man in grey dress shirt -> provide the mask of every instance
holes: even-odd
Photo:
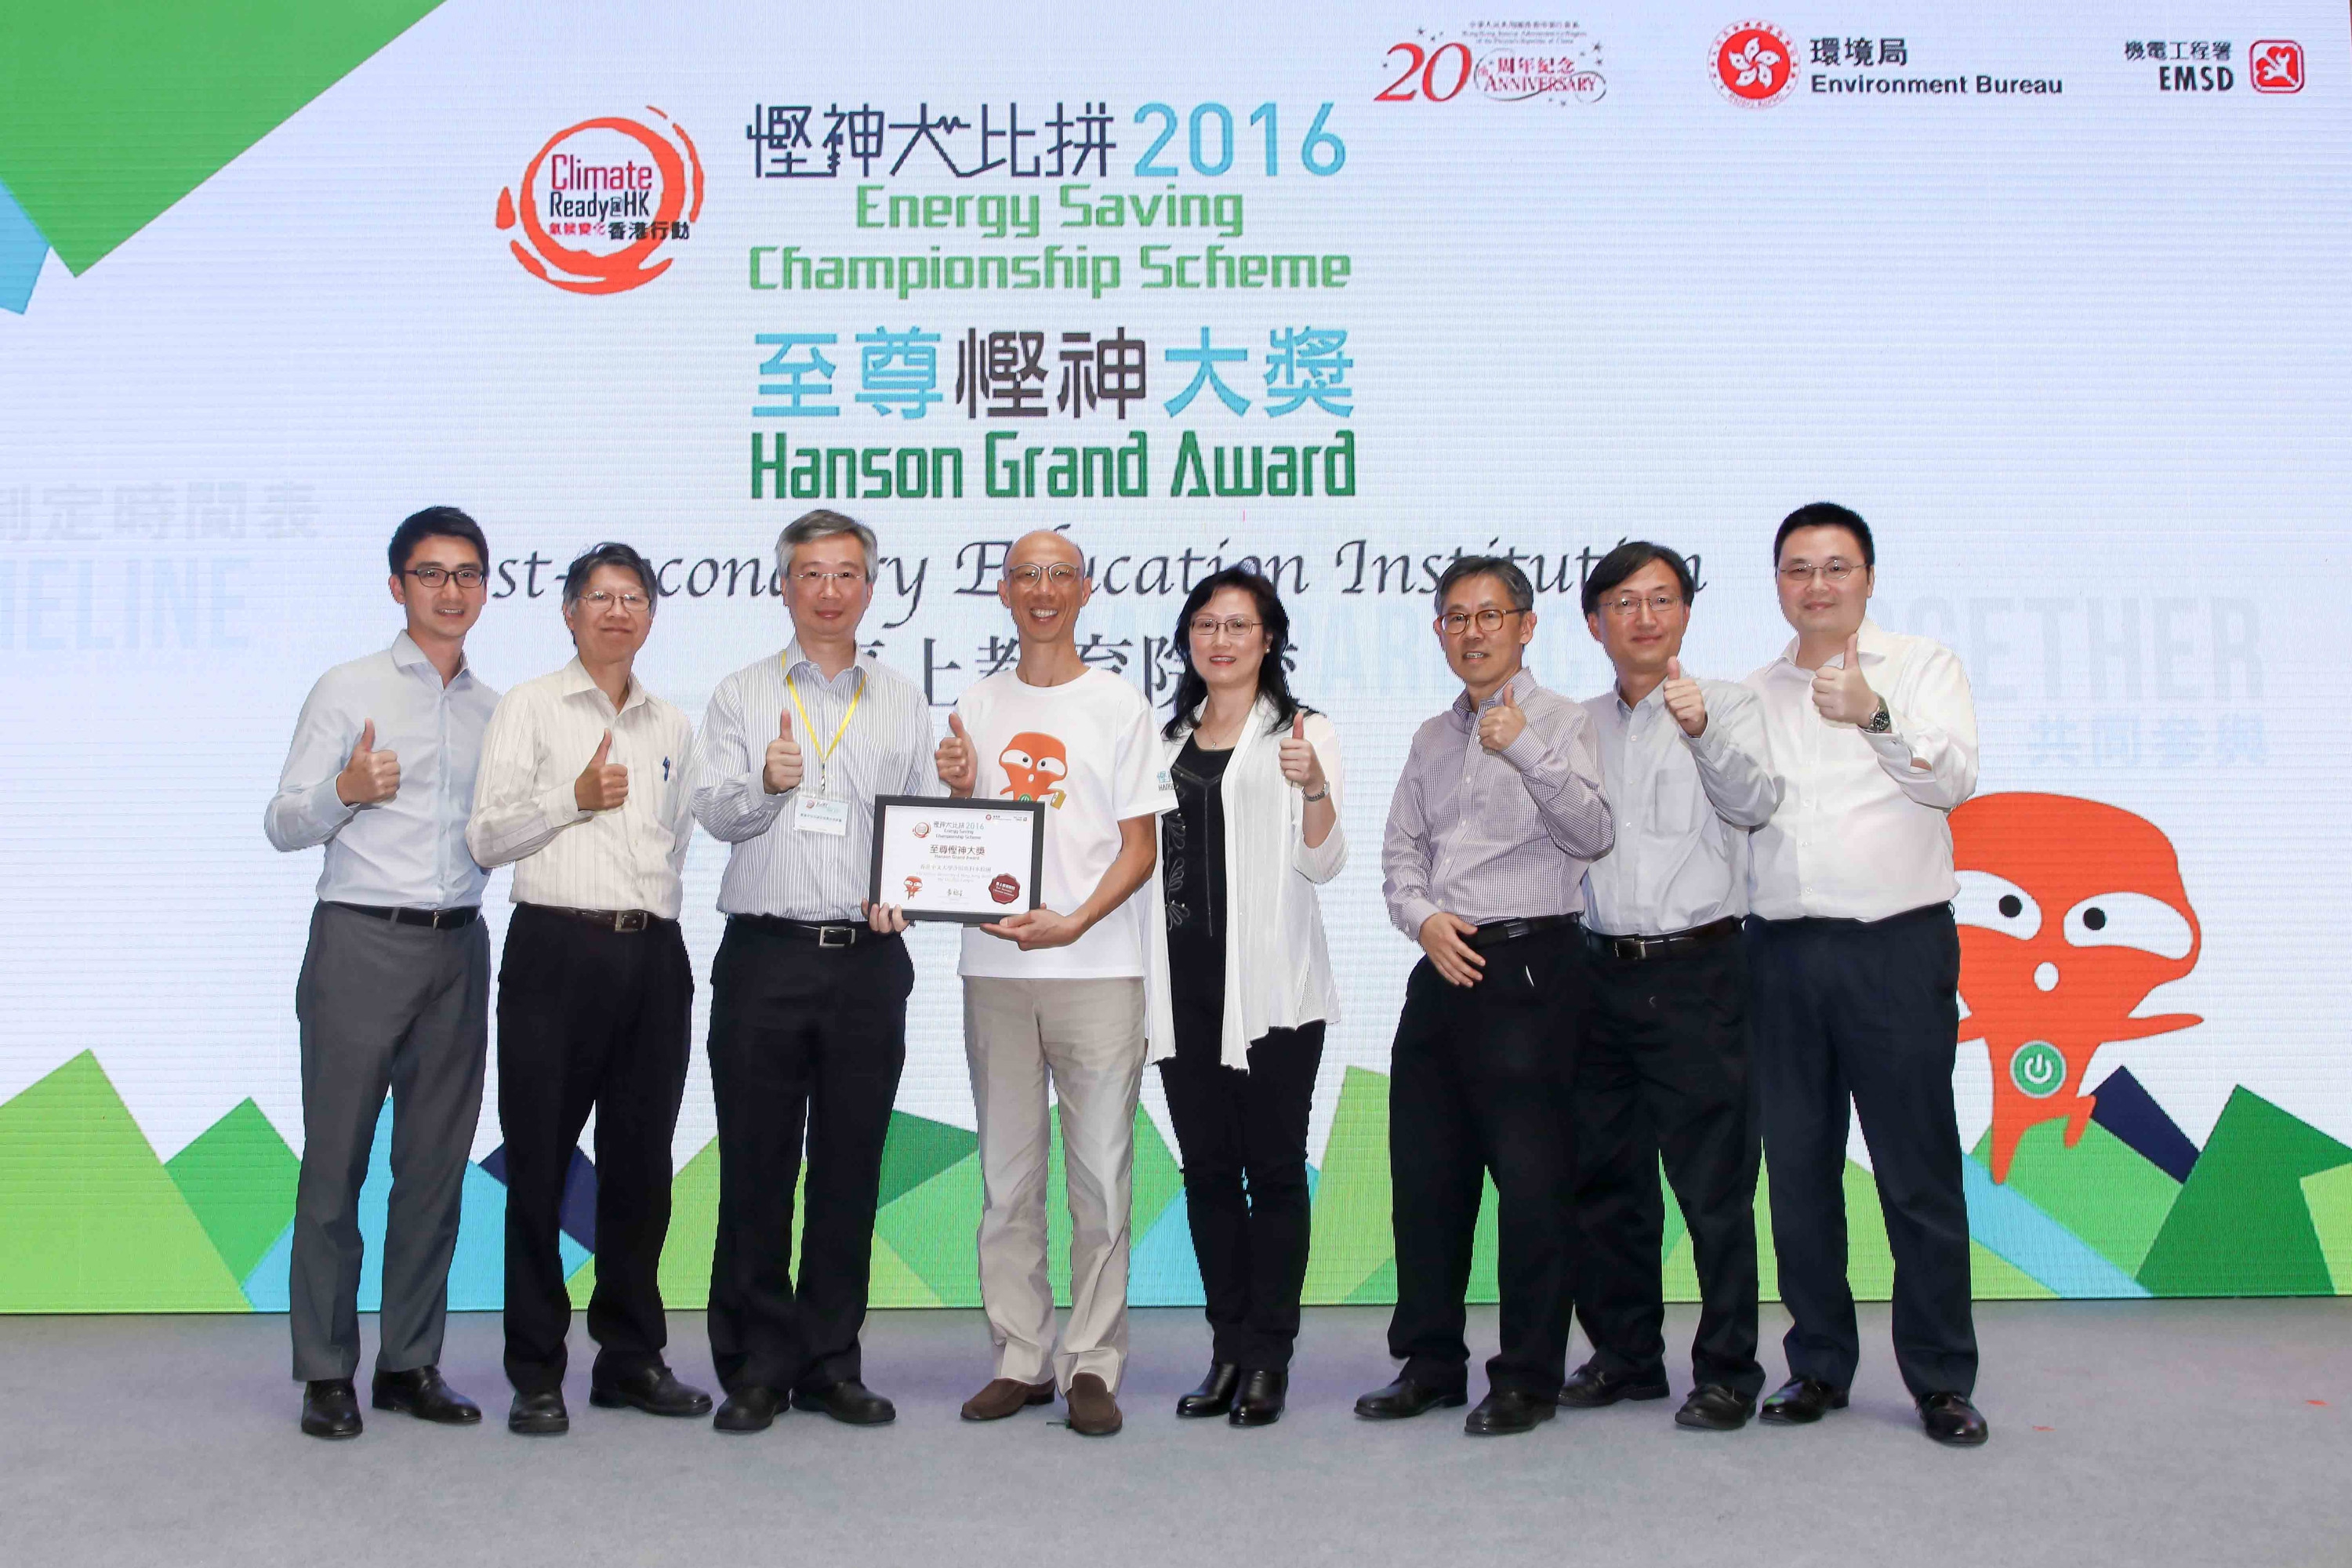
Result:
[[[892,1402],[864,1387],[858,1335],[865,1315],[882,1157],[905,1053],[905,1014],[914,975],[899,915],[866,916],[877,795],[937,794],[928,700],[912,680],[857,650],[856,631],[871,599],[877,540],[865,524],[821,509],[786,526],[776,545],[781,594],[795,633],[789,646],[725,678],[714,691],[698,742],[693,815],[731,850],[718,900],[728,925],[714,964],[709,1048],[720,1147],[720,1201],[708,1318],[715,1368],[727,1393],[713,1426],[737,1434],[767,1428],[785,1401],[859,1426],[893,1420]],[[793,1217],[805,1128],[807,1165],[799,1280],[791,1274]]]
[[[1697,584],[1685,558],[1662,545],[1635,541],[1614,548],[1591,569],[1581,595],[1589,629],[1609,656],[1616,676],[1612,689],[1588,700],[1615,820],[1615,847],[1586,871],[1591,1009],[1575,1079],[1578,1163],[1576,1206],[1582,1241],[1575,1295],[1596,1353],[1563,1388],[1560,1403],[1577,1409],[1664,1396],[1660,1159],[1685,1220],[1703,1303],[1693,1352],[1693,1388],[1676,1424],[1703,1430],[1737,1430],[1751,1416],[1764,1375],[1756,1359],[1759,1294],[1754,1204],[1759,1140],[1749,1112],[1748,982],[1743,935],[1750,832],[1770,819],[1780,797],[1758,698],[1741,685],[1687,677],[1679,658]]]
[[[487,876],[465,844],[483,733],[499,695],[471,674],[463,642],[484,609],[488,548],[475,521],[453,507],[433,507],[404,520],[389,543],[390,593],[407,620],[390,649],[334,668],[318,680],[302,710],[264,830],[281,852],[326,846],[297,994],[305,1136],[291,1243],[290,1318],[294,1377],[307,1384],[301,1429],[322,1438],[355,1437],[362,1426],[352,1381],[360,1353],[357,1300],[363,1256],[356,1205],[388,1089],[396,1108],[373,1406],[451,1425],[478,1422],[479,1408],[446,1385],[437,1369],[465,1170],[478,1121],[486,1053],[489,958],[478,909]]]
[[[1412,973],[1393,1047],[1390,1131],[1398,1299],[1388,1338],[1402,1375],[1356,1403],[1360,1416],[1389,1420],[1467,1402],[1465,1303],[1484,1174],[1491,1173],[1498,1195],[1499,1353],[1488,1363],[1490,1394],[1465,1420],[1471,1435],[1520,1433],[1552,1416],[1563,1380],[1570,1311],[1571,1130],[1565,1103],[1583,1006],[1585,960],[1579,929],[1586,862],[1610,851],[1613,829],[1588,715],[1579,705],[1540,687],[1521,662],[1537,624],[1531,584],[1516,563],[1499,557],[1460,557],[1438,584],[1436,633],[1463,695],[1416,731],[1392,802],[1383,847],[1384,891],[1392,920],[1426,954]]]

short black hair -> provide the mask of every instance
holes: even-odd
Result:
[[[453,506],[436,505],[418,510],[403,521],[394,531],[388,546],[389,569],[394,576],[403,574],[417,546],[430,537],[452,537],[472,544],[486,571],[490,564],[489,553],[482,530],[469,515]]]
[[[1833,502],[1817,501],[1801,507],[1789,514],[1780,524],[1772,547],[1772,561],[1777,569],[1782,545],[1790,533],[1800,529],[1822,527],[1842,528],[1852,533],[1859,543],[1864,567],[1874,568],[1874,544],[1869,526],[1860,515],[1850,509]]]
[[[1676,579],[1684,604],[1692,604],[1696,591],[1696,582],[1685,557],[1673,549],[1645,540],[1622,542],[1595,563],[1581,590],[1582,611],[1587,616],[1597,614],[1601,599],[1653,562],[1664,562]]]
[[[562,604],[567,610],[579,600],[596,569],[608,566],[628,570],[637,576],[646,595],[648,616],[657,609],[660,594],[654,568],[648,559],[626,543],[608,541],[598,544],[576,557],[568,566],[563,581]]]
[[[1437,609],[1441,614],[1450,590],[1460,582],[1477,575],[1493,575],[1503,584],[1515,610],[1524,611],[1533,608],[1534,591],[1527,574],[1517,564],[1507,557],[1492,555],[1467,555],[1455,558],[1442,574],[1433,594]]]

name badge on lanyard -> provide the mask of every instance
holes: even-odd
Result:
[[[810,793],[804,786],[795,800],[793,826],[796,831],[835,837],[845,837],[848,832],[850,802],[845,798]]]
[[[793,805],[794,831],[840,837],[848,833],[850,801],[829,794],[829,762],[848,729],[862,699],[866,677],[861,670],[858,683],[841,721],[829,742],[817,750],[818,781],[814,790],[804,782]],[[788,693],[814,749],[815,735],[789,670],[785,676]]]

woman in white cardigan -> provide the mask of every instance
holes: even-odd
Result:
[[[1199,1387],[1178,1402],[1180,1416],[1225,1415],[1236,1426],[1271,1424],[1283,1411],[1311,1234],[1305,1141],[1326,1023],[1339,1012],[1316,889],[1342,869],[1346,846],[1339,820],[1341,772],[1335,728],[1326,717],[1302,709],[1289,692],[1283,662],[1289,621],[1272,583],[1238,567],[1210,575],[1188,595],[1175,628],[1182,666],[1162,744],[1180,807],[1161,818],[1161,850],[1150,891],[1146,1032],[1150,1058],[1158,1061],[1180,1150],[1191,1229],[1213,1333],[1212,1369]]]

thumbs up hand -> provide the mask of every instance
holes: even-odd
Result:
[[[574,798],[581,809],[592,812],[616,809],[625,802],[628,793],[627,767],[609,761],[613,734],[608,729],[574,784]]]
[[[935,765],[939,776],[955,797],[968,797],[972,794],[976,782],[977,751],[964,729],[960,714],[952,711],[950,718],[950,734],[940,742],[935,755]]]
[[[1289,732],[1279,742],[1279,766],[1285,778],[1309,795],[1323,794],[1327,789],[1326,775],[1313,746],[1306,738],[1306,715],[1302,711],[1295,719]]]
[[[803,778],[803,760],[799,743],[793,736],[789,710],[781,713],[779,736],[766,745],[761,783],[766,793],[779,795],[798,787]]]
[[[399,785],[400,771],[396,752],[374,749],[375,733],[372,719],[364,722],[362,731],[345,766],[336,776],[337,797],[347,805],[369,805],[394,798]]]
[[[1669,658],[1666,668],[1667,678],[1662,689],[1663,701],[1669,713],[1686,734],[1694,739],[1702,735],[1706,728],[1707,715],[1703,693],[1696,680],[1685,677],[1678,658]]]
[[[1526,728],[1526,717],[1507,687],[1501,700],[1485,712],[1478,721],[1478,738],[1483,747],[1490,752],[1498,753],[1507,749]]]
[[[1813,703],[1824,721],[1860,726],[1870,721],[1881,705],[1881,699],[1861,673],[1858,633],[1849,637],[1840,666],[1824,665],[1816,672],[1812,688]]]

